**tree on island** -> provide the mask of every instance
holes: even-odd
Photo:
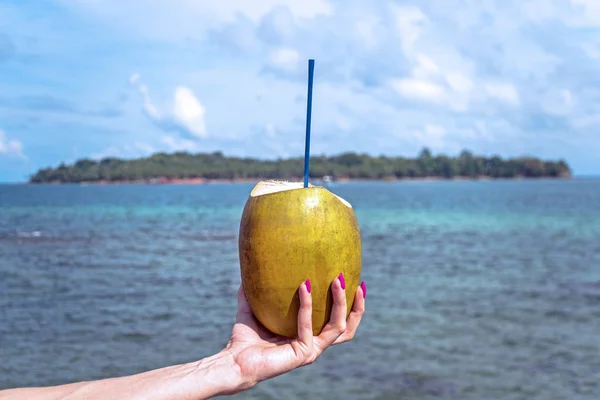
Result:
[[[61,163],[58,167],[41,169],[30,178],[30,183],[66,183],[164,180],[201,178],[209,180],[260,179],[293,179],[303,176],[303,161],[302,157],[273,160],[263,160],[252,158],[228,157],[221,152],[192,154],[185,152],[177,152],[172,154],[158,153],[148,157],[128,160],[111,157],[100,160],[81,159],[71,165]],[[498,156],[486,157],[473,155],[470,151],[464,150],[456,157],[450,157],[442,154],[434,156],[428,148],[424,148],[416,158],[377,156],[348,152],[333,156],[311,156],[310,173],[312,179],[319,179],[329,175],[334,179],[373,179],[437,178],[450,179],[458,177],[469,178],[508,178],[571,177],[571,171],[565,160],[545,161],[532,157],[523,157],[504,159]]]

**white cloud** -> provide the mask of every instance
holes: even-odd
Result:
[[[117,145],[112,145],[99,152],[92,153],[89,157],[95,160],[99,160],[112,157],[119,158],[135,158],[148,156],[155,152],[154,147],[146,143],[140,142],[134,142],[133,144]]]
[[[184,139],[171,136],[164,136],[161,140],[162,143],[166,145],[167,149],[170,151],[186,151],[190,152],[197,151],[199,148],[198,143],[194,141],[188,139]]]
[[[192,90],[186,87],[180,86],[175,89],[173,105],[173,116],[178,125],[182,126],[193,135],[199,138],[205,137],[207,134],[204,120],[206,111],[204,107],[197,98]]]
[[[412,73],[412,77],[408,78],[394,79],[390,81],[390,86],[403,97],[408,99],[428,102],[433,104],[442,105],[454,111],[466,111],[469,107],[475,83],[467,76],[462,73],[450,71],[441,70],[437,64],[430,58],[422,54],[416,56],[415,64]]]
[[[281,48],[272,52],[270,56],[270,66],[274,68],[283,70],[287,72],[294,72],[299,68],[300,55],[297,50],[289,48]]]
[[[112,145],[99,152],[91,153],[90,158],[97,160],[109,157],[124,158],[122,159],[133,158],[146,157],[158,152],[173,152],[182,151],[193,152],[198,151],[200,147],[198,143],[192,140],[167,135],[160,138],[159,143],[155,145],[137,141],[132,143],[128,143],[120,145]]]
[[[433,77],[437,76],[440,72],[438,65],[430,58],[422,54],[418,54],[416,58],[416,65],[413,70],[413,76],[417,78],[427,79]]]
[[[146,114],[150,118],[154,120],[158,120],[162,118],[155,105],[152,103],[147,86],[140,82],[140,74],[136,72],[131,75],[129,79],[129,83],[136,88],[141,95],[143,99],[143,109]]]
[[[130,76],[129,81],[129,83],[133,85],[139,84],[138,83],[141,77],[139,73],[135,72]]]
[[[419,147],[427,147],[436,151],[448,150],[449,146],[448,138],[448,134],[445,128],[436,124],[425,124],[425,125],[417,129],[412,130],[401,136],[404,140],[409,140]]]
[[[446,93],[444,88],[438,85],[425,80],[414,79],[410,78],[403,79],[399,79],[391,81],[391,86],[402,96],[410,99],[423,100],[438,103],[444,101],[446,97]]]
[[[271,138],[275,138],[277,135],[277,130],[274,124],[270,123],[269,123],[265,126],[265,130],[267,137]]]
[[[596,128],[600,126],[600,115],[585,115],[587,116],[577,117],[571,120],[571,124],[574,128],[579,129],[587,129]]]
[[[447,134],[446,130],[442,127],[438,125],[427,124],[422,132],[417,136],[425,146],[426,145],[434,149],[440,149],[440,150],[445,148],[445,139]]]
[[[514,105],[515,106],[519,104],[519,95],[517,90],[514,85],[509,83],[493,82],[489,82],[484,85],[484,88],[490,97],[510,105]]]
[[[378,43],[378,39],[375,31],[381,22],[380,18],[373,16],[368,16],[361,19],[355,22],[355,30],[358,37],[361,43],[368,49],[375,47]]]
[[[205,124],[205,116],[206,112],[205,108],[190,88],[183,86],[179,86],[175,88],[170,113],[162,113],[153,103],[150,97],[148,88],[145,84],[141,83],[139,73],[133,73],[129,80],[130,84],[134,86],[141,95],[143,99],[143,109],[145,113],[157,126],[166,131],[178,130],[183,133],[196,138],[203,138],[207,136],[207,132]]]
[[[598,45],[591,43],[587,42],[589,43],[582,43],[581,46],[582,50],[586,53],[589,58],[593,60],[599,60],[600,58],[600,50],[598,49]]]
[[[400,37],[402,49],[406,54],[410,54],[413,50],[416,41],[418,40],[422,33],[427,20],[425,15],[420,8],[413,6],[397,6],[394,10],[394,15],[396,20],[396,24]]]
[[[15,139],[9,139],[3,130],[0,129],[0,155],[15,155],[21,158],[25,158],[23,151],[23,146],[21,142]]]
[[[538,22],[554,18],[564,18],[566,15],[568,10],[561,10],[561,6],[558,1],[552,0],[530,0],[525,2],[520,2],[521,15],[525,16],[527,20],[534,22]]]
[[[445,79],[450,88],[456,92],[466,94],[470,93],[474,89],[474,84],[472,80],[467,76],[461,73],[450,72],[446,74]]]
[[[155,151],[154,147],[146,143],[139,142],[135,142],[133,146],[133,147],[141,152],[141,153],[146,154],[151,154],[155,152]]]
[[[432,136],[438,137],[442,137],[446,134],[446,130],[442,127],[438,125],[427,124],[425,127],[425,133]]]
[[[233,22],[242,18],[248,19],[251,23],[256,24],[266,15],[278,7],[286,7],[296,19],[310,19],[320,16],[331,16],[335,8],[326,0],[305,0],[301,1],[293,0],[228,0],[208,1],[186,0],[173,0],[166,2],[162,0],[147,0],[142,3],[138,0],[102,0],[84,1],[60,0],[70,9],[96,21],[100,20],[131,34],[138,35],[163,41],[167,41],[204,38],[207,31],[220,26],[224,23]]]
[[[410,78],[394,79],[390,81],[390,86],[403,97],[412,100],[424,101],[446,107],[451,110],[465,112],[475,103],[485,105],[490,100],[513,106],[520,105],[520,97],[517,89],[512,83],[489,81],[474,82],[471,77],[459,72],[442,70],[430,57],[419,54],[416,58],[415,65]]]
[[[116,157],[122,157],[122,155],[124,151],[123,149],[117,146],[110,146],[105,149],[99,152],[92,153],[89,157],[95,160],[100,160],[105,158]]]
[[[208,1],[206,2],[188,1],[187,4],[192,3],[199,9],[212,9],[220,17],[226,19],[232,19],[237,12],[242,13],[247,16],[252,20],[256,22],[275,7],[280,6],[285,6],[298,18],[312,18],[319,15],[331,15],[334,9],[329,2],[325,0],[305,0],[301,1],[293,0],[255,0],[251,1],[239,0],[221,0],[213,2]]]
[[[581,13],[579,19],[574,22],[578,25],[595,26],[600,26],[600,3],[596,0],[569,0],[575,9]]]
[[[548,90],[544,97],[542,98],[541,103],[542,110],[546,113],[551,115],[564,116],[569,115],[574,109],[576,102],[576,100],[573,94],[570,90],[566,89],[553,88],[553,89]]]

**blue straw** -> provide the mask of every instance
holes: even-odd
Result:
[[[313,85],[314,63],[314,59],[309,59],[308,88],[307,108],[306,131],[305,151],[304,170],[304,188],[308,188],[309,170],[309,162],[310,140],[311,113],[312,103],[312,89]]]

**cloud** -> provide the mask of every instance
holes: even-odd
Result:
[[[174,0],[167,3],[161,0],[147,0],[141,8],[138,0],[102,0],[79,2],[74,2],[70,0],[59,0],[72,11],[95,22],[109,23],[113,27],[119,29],[121,33],[125,32],[131,36],[149,38],[156,41],[169,42],[191,39],[205,39],[208,30],[241,20],[246,20],[253,24],[257,24],[271,11],[278,8],[287,8],[296,19],[308,20],[323,16],[331,16],[335,10],[333,6],[328,0],[305,0],[301,2],[294,0],[255,0],[251,1],[229,0],[212,1]]]
[[[519,105],[519,96],[516,88],[512,84],[504,83],[490,82],[483,85],[488,95],[493,98],[510,105]]]
[[[398,6],[394,8],[394,13],[403,51],[407,54],[412,52],[416,42],[421,36],[424,26],[427,22],[427,18],[419,8],[414,6]]]
[[[297,50],[288,48],[283,48],[275,50],[271,54],[270,59],[270,63],[272,67],[277,68],[288,71],[296,71],[299,65],[300,56]]]
[[[272,50],[269,55],[268,59],[263,70],[264,73],[271,74],[277,77],[284,78],[298,79],[306,77],[306,66],[304,69],[305,62],[301,62],[301,56],[297,49],[283,47]],[[303,58],[302,61],[306,61]]]
[[[570,0],[570,2],[580,13],[581,17],[578,21],[577,20],[578,24],[592,27],[596,27],[600,26],[600,4],[595,0]]]
[[[578,101],[572,92],[569,89],[553,88],[547,91],[543,96],[541,106],[544,112],[550,115],[565,116],[571,114],[577,105]]]
[[[106,158],[116,158],[127,159],[145,157],[149,156],[158,152],[176,152],[180,151],[191,152],[196,152],[200,149],[199,144],[195,141],[172,136],[163,136],[156,145],[137,141],[120,145],[111,145],[100,151],[92,153],[89,157],[95,160],[100,160]]]
[[[164,136],[161,141],[166,147],[171,152],[175,151],[179,151],[194,152],[198,150],[199,146],[197,142],[188,139],[184,139],[171,136]]]
[[[170,109],[167,113],[162,112],[152,101],[147,86],[141,82],[139,73],[135,73],[130,76],[129,83],[135,87],[142,97],[143,101],[143,109],[147,117],[159,128],[167,132],[177,131],[196,139],[207,137],[207,132],[205,122],[205,116],[206,112],[205,108],[190,88],[183,86],[177,86],[174,91],[172,102]]]
[[[374,16],[367,16],[355,22],[355,31],[360,43],[368,49],[372,49],[376,47],[378,43],[377,30],[377,26],[381,21],[378,17]]]
[[[446,142],[447,132],[443,127],[438,125],[432,124],[426,124],[422,129],[411,132],[413,139],[422,145],[430,148],[434,150],[448,150],[448,146]]]
[[[392,87],[401,95],[407,98],[421,100],[436,102],[440,102],[444,100],[446,96],[446,93],[444,88],[429,81],[410,78],[402,78],[404,79],[393,80],[391,83]]]
[[[173,118],[176,124],[187,130],[192,135],[199,138],[205,137],[207,134],[204,120],[206,111],[204,107],[196,97],[192,90],[183,86],[179,86],[175,88],[172,114],[173,112]]]
[[[215,3],[207,2],[206,6],[214,9],[221,18],[230,18],[236,13],[241,13],[247,16],[254,21],[257,22],[275,7],[280,6],[284,6],[288,8],[292,14],[299,18],[312,18],[319,15],[331,15],[334,9],[327,0],[304,0],[302,3],[294,0],[256,0],[251,2],[232,0],[223,0]]]
[[[0,129],[0,156],[5,155],[14,155],[19,157],[25,159],[25,155],[23,153],[23,146],[21,142],[15,139],[9,139],[4,131]]]
[[[100,160],[106,158],[133,158],[144,157],[153,154],[155,151],[154,147],[146,143],[140,142],[135,142],[131,144],[119,145],[112,145],[99,152],[93,153],[89,157],[95,160]]]
[[[263,49],[263,44],[257,35],[256,25],[250,20],[242,15],[238,15],[236,20],[216,29],[210,30],[208,34],[211,45],[223,51],[225,48],[230,55],[237,56],[241,54],[255,54]]]
[[[290,42],[295,38],[298,33],[298,27],[296,21],[295,14],[286,6],[279,5],[275,7],[263,16],[257,26],[257,37],[265,42],[275,46],[280,46]]]
[[[303,155],[304,147],[304,143],[302,140],[302,134],[294,135],[296,129],[284,128],[278,126],[272,122],[268,122],[263,126],[259,126],[253,127],[251,140],[258,146],[260,146],[260,152],[259,157],[262,158],[272,159],[280,157],[298,157]],[[300,140],[290,140],[291,136]]]
[[[414,54],[413,68],[410,77],[404,78],[394,78],[389,80],[389,86],[401,96],[409,100],[424,102],[446,107],[451,110],[456,111],[466,111],[475,99],[473,95],[476,84],[472,78],[459,71],[449,70],[444,70],[434,61],[430,57],[423,54]]]

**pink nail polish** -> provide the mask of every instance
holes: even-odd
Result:
[[[363,298],[366,298],[367,294],[366,284],[364,281],[360,283],[362,284],[360,285],[363,293]]]
[[[341,285],[342,289],[345,289],[345,280],[343,274],[344,273],[340,273],[338,278],[339,278]]]
[[[309,279],[308,278],[305,282],[307,289],[308,293],[311,293],[311,284]]]

